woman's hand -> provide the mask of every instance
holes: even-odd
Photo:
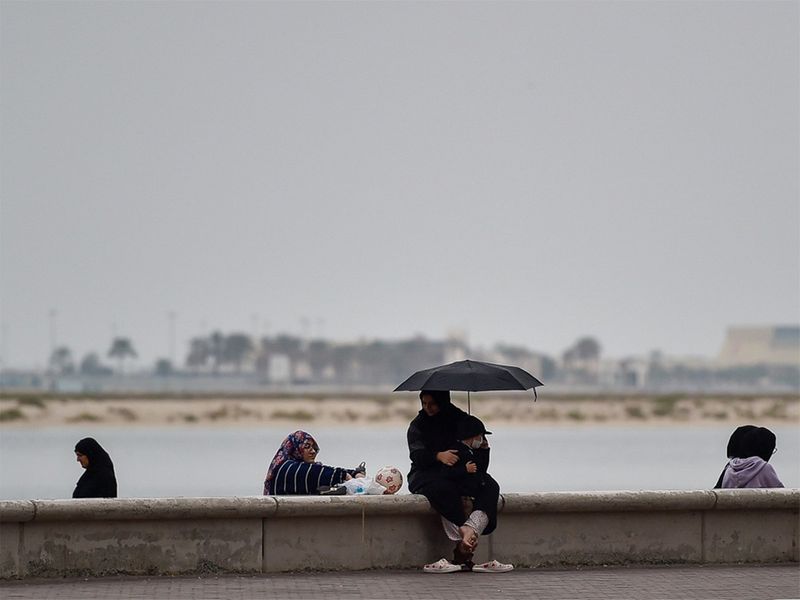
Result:
[[[459,460],[458,455],[454,450],[447,450],[436,453],[436,459],[447,466],[452,466],[456,464]]]
[[[475,462],[471,461],[468,461],[465,466],[468,473],[476,473],[477,471],[477,466]]]

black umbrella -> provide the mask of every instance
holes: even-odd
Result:
[[[416,372],[397,387],[394,391],[443,390],[452,391],[468,391],[468,413],[470,408],[469,392],[476,391],[524,390],[533,389],[536,399],[536,387],[543,385],[540,381],[526,371],[518,367],[468,360],[464,360]]]

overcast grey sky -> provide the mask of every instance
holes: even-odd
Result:
[[[1,2],[2,91],[1,301],[4,363],[19,366],[44,364],[50,347],[48,310],[55,309],[56,339],[77,353],[108,350],[112,332],[132,337],[143,365],[169,353],[168,311],[175,311],[179,355],[188,337],[216,328],[254,333],[303,332],[342,340],[422,334],[439,339],[453,329],[466,329],[472,344],[515,343],[558,354],[582,334],[595,335],[612,357],[659,349],[672,354],[715,355],[730,324],[797,324],[800,302],[798,2],[299,2]]]

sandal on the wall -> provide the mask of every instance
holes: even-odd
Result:
[[[488,562],[477,564],[472,567],[473,572],[501,573],[510,571],[514,568],[512,564],[507,564],[501,563],[496,560],[493,560]]]
[[[426,573],[449,573],[461,571],[461,566],[450,563],[446,558],[443,558],[433,563],[424,565],[423,570]]]

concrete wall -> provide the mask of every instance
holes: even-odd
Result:
[[[0,501],[0,578],[118,574],[166,574],[200,572],[270,572],[309,569],[411,568],[452,554],[452,543],[445,539],[438,517],[422,496],[405,495],[388,497],[271,497]],[[669,491],[508,494],[501,496],[499,526],[493,535],[481,539],[475,562],[495,558],[521,566],[652,563],[798,562],[798,516],[800,489],[772,490]]]

